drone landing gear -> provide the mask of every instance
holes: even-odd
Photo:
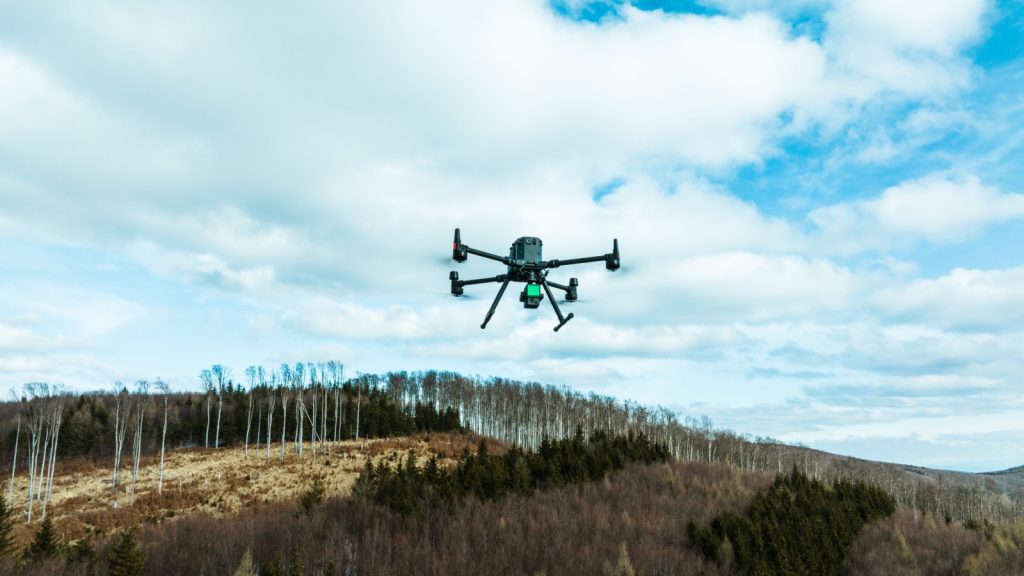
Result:
[[[496,308],[502,297],[510,281],[509,278],[505,277],[501,286],[494,300],[481,325],[481,329],[485,329],[487,324],[490,320],[495,312]]]
[[[554,328],[556,332],[574,317],[573,313],[563,315],[551,290],[552,286],[566,292],[566,300],[571,302],[577,300],[577,290],[578,282],[577,278],[571,278],[568,286],[546,281],[543,275],[539,275],[539,282],[531,281],[520,297],[520,301],[524,302],[524,306],[528,308],[537,308],[541,299],[540,295],[529,293],[529,286],[542,287],[552,305],[559,322]],[[461,280],[457,271],[451,271],[449,276],[451,284],[451,294],[455,296],[462,296],[464,292],[463,286],[498,282],[502,283],[499,290],[481,325],[481,329],[485,329],[492,317],[511,280],[510,275],[499,275],[494,277],[466,280]]]
[[[551,303],[559,321],[559,324],[552,329],[556,332],[570,320],[574,317],[574,313],[570,313],[566,316],[563,316],[557,303],[552,294],[549,284],[542,275],[540,282],[546,293],[548,298]],[[572,285],[572,280],[576,280],[573,278],[570,282]],[[568,288],[565,289],[568,293]]]

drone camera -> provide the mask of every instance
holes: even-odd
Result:
[[[538,284],[528,283],[520,295],[520,301],[524,303],[524,308],[530,309],[534,309],[538,308],[543,297],[541,291],[541,286]]]

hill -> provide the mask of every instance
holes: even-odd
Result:
[[[469,378],[451,373],[395,373],[341,380],[340,370],[298,365],[269,372],[251,368],[248,388],[227,379],[203,393],[150,394],[142,382],[135,391],[71,395],[36,386],[19,402],[0,403],[0,460],[16,462],[12,509],[23,521],[34,510],[29,526],[18,522],[13,534],[18,550],[40,535],[43,506],[62,545],[60,569],[51,560],[23,566],[27,573],[93,574],[106,569],[125,528],[133,528],[153,574],[232,573],[247,549],[264,575],[302,559],[314,574],[523,573],[617,573],[736,573],[729,546],[698,546],[687,532],[688,521],[704,524],[725,513],[742,514],[777,477],[795,471],[808,477],[796,486],[817,486],[810,497],[826,507],[829,482],[863,482],[882,491],[898,505],[895,515],[868,524],[848,546],[844,574],[869,574],[884,565],[894,574],[1015,573],[1024,539],[1021,468],[989,474],[968,474],[850,458],[714,428],[708,418],[679,420],[671,411],[540,384]],[[574,469],[619,469],[598,461],[619,459],[608,454],[584,464],[571,459],[540,461],[521,452],[568,445],[559,442],[603,435],[650,438],[671,461],[666,465],[632,466],[619,473],[579,487],[543,480],[530,487],[526,477],[575,478]],[[369,463],[395,494],[369,500],[359,482]],[[422,463],[437,455],[428,476],[445,481],[435,486],[417,481],[425,471],[410,465],[410,450]],[[417,494],[444,494],[445,506],[406,505]],[[465,460],[483,438],[493,457]],[[529,556],[521,551],[557,544],[558,554]],[[163,483],[158,489],[161,452],[167,444]],[[513,471],[521,481],[497,490]],[[113,464],[126,443],[130,446],[119,466]],[[508,542],[524,548],[495,548],[495,542]],[[570,566],[565,560],[582,554],[588,558]],[[121,470],[115,497],[112,469]],[[622,504],[609,510],[599,499]],[[505,465],[489,472],[484,462]]]
[[[690,574],[721,575],[741,573],[728,558],[716,562],[704,556],[686,532],[689,520],[708,525],[722,512],[744,513],[754,497],[772,483],[774,475],[760,471],[745,471],[726,464],[681,461],[629,467],[598,482],[536,492],[530,496],[511,495],[493,500],[467,499],[452,510],[406,516],[349,494],[358,452],[394,466],[401,462],[400,450],[411,448],[425,455],[436,450],[450,454],[465,447],[477,437],[433,436],[427,442],[423,437],[336,445],[332,456],[315,463],[309,455],[303,463],[243,463],[237,450],[194,450],[175,463],[175,469],[203,476],[203,470],[236,468],[234,476],[219,476],[240,498],[217,500],[215,489],[197,503],[180,500],[161,518],[140,520],[127,501],[110,515],[134,514],[135,538],[146,562],[146,575],[234,574],[248,551],[259,574],[283,573],[301,565],[301,574],[466,574]],[[1002,528],[991,525],[950,522],[903,507],[891,516],[864,526],[848,549],[841,573],[852,575],[885,574],[1018,574],[1024,559],[1024,525]],[[82,575],[103,572],[117,538],[93,533],[85,539],[93,553],[84,560],[59,560],[26,565],[24,575],[56,573]],[[309,485],[310,473],[325,474],[329,488],[324,502],[305,514],[298,498]],[[282,489],[267,493],[262,487],[269,478]],[[499,454],[506,448],[495,442],[490,449]],[[261,470],[264,476],[247,481],[245,477]],[[146,500],[141,488],[135,506]],[[57,505],[58,515],[71,512]]]

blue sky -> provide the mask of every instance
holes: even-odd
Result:
[[[308,7],[167,2],[124,4],[2,3],[0,17],[0,391],[43,379],[85,391],[158,375],[177,389],[195,388],[200,369],[222,362],[241,374],[247,365],[340,359],[350,372],[439,369],[534,380],[673,407],[683,415],[709,415],[719,426],[858,456],[967,470],[991,470],[1024,464],[1024,256],[1024,57],[1024,10],[1019,2],[842,0],[609,2],[440,0]],[[625,266],[617,273],[580,267],[580,302],[566,306],[578,316],[557,335],[550,310],[525,311],[509,295],[485,332],[477,328],[496,287],[471,288],[472,299],[447,295],[451,230],[458,225],[468,244],[498,253],[521,234],[541,236],[548,258],[601,254],[619,237]],[[495,267],[473,259],[457,267],[464,278],[497,274]]]

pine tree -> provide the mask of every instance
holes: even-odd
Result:
[[[126,530],[121,532],[120,538],[111,551],[111,555],[110,576],[142,576],[144,567],[144,558],[135,541],[133,530]]]
[[[312,480],[309,489],[302,494],[300,498],[300,506],[305,514],[311,514],[313,510],[323,503],[325,493],[325,489],[321,475],[315,475]]]
[[[0,497],[0,559],[13,555],[14,551],[13,529],[15,520],[13,512],[8,505],[5,497]]]
[[[59,551],[59,545],[57,541],[57,537],[54,531],[51,516],[46,516],[42,522],[37,532],[33,541],[25,551],[24,555],[27,560],[34,561],[39,561],[55,557]]]

